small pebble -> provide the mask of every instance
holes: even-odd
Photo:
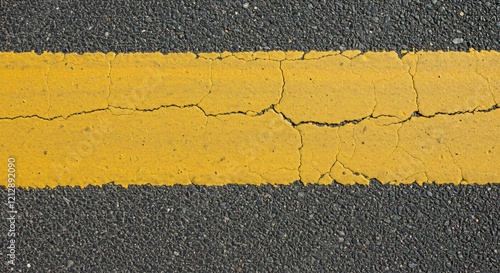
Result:
[[[245,9],[249,7],[249,3],[244,3],[243,5],[243,9],[244,7]]]
[[[451,41],[455,44],[459,44],[464,42],[463,38],[456,38]]]
[[[417,267],[418,265],[414,263],[410,263],[408,266],[413,269]]]

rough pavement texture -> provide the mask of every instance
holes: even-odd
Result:
[[[126,0],[116,1],[27,1],[7,0],[0,3],[0,41],[0,51],[31,51],[74,52],[99,51],[103,52],[154,51],[166,52],[177,51],[212,52],[218,51],[290,50],[343,50],[348,49],[373,50],[442,50],[498,49],[500,44],[500,7],[496,0],[480,1],[405,0],[391,1],[362,0],[358,1],[288,1],[225,1],[139,1]]]
[[[29,263],[32,272],[128,272],[166,271],[273,272],[315,271],[360,272],[499,272],[499,186],[379,186],[299,186],[281,188],[242,186],[210,187],[131,187],[127,189],[112,186],[47,190],[18,190],[19,221],[18,271],[27,272]],[[0,1],[0,51],[74,52],[191,51],[195,52],[269,50],[333,50],[360,49],[364,51],[412,49],[436,50],[499,49],[500,7],[496,1],[412,1],[406,0],[387,2],[363,0],[350,3],[327,1],[321,6],[320,2],[287,1],[267,2],[249,3],[247,9],[244,1],[210,2],[159,1],[153,4],[142,1],[110,1],[99,4],[76,1],[10,1]],[[5,254],[7,221],[1,221],[0,246]],[[5,219],[7,209],[1,209],[0,218]],[[6,201],[6,190],[2,189],[1,199]]]
[[[304,186],[299,183],[284,187],[227,186],[221,187],[179,186],[169,187],[132,186],[127,189],[117,186],[74,188],[63,187],[52,190],[18,190],[17,195],[19,233],[17,239],[18,269],[27,272],[27,263],[33,272],[428,272],[498,272],[500,259],[499,246],[500,186],[446,186],[428,185],[382,186],[377,183],[367,186]],[[2,247],[6,239],[3,231],[0,236]],[[1,190],[2,201],[6,199],[6,190]],[[6,221],[1,221],[1,230],[6,230]],[[7,217],[2,208],[0,218]]]

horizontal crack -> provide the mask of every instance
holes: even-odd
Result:
[[[402,120],[401,121],[389,124],[389,125],[396,124],[404,123],[414,118],[425,118],[429,119],[438,116],[446,115],[449,116],[462,115],[466,114],[483,113],[491,112],[495,110],[500,108],[499,105],[493,105],[493,106],[487,109],[477,109],[466,111],[459,111],[450,113],[442,112],[438,112],[434,114],[430,115],[422,115],[421,113],[417,112],[412,113],[412,115],[406,119]]]
[[[105,111],[109,111],[113,108],[124,110],[143,112],[151,112],[173,107],[181,109],[188,108],[197,108],[203,112],[206,117],[211,117],[235,115],[246,115],[254,117],[263,115],[269,111],[272,111],[281,116],[294,127],[305,124],[310,124],[322,127],[341,127],[350,124],[357,124],[365,120],[376,119],[384,117],[395,117],[390,115],[383,115],[375,116],[371,115],[352,120],[345,120],[338,123],[334,123],[311,121],[306,121],[294,122],[283,113],[275,109],[275,105],[274,104],[266,108],[259,112],[247,111],[236,111],[214,114],[207,114],[201,107],[196,104],[179,105],[173,104],[168,105],[163,105],[153,108],[144,109],[140,108],[130,108],[114,105],[110,105],[106,108],[101,108],[73,113],[66,116],[61,115],[47,118],[37,115],[33,115],[9,117],[0,117],[0,120],[10,120],[36,118],[41,120],[50,121],[60,119],[66,120],[74,116],[82,115]],[[476,109],[468,111],[460,111],[449,113],[443,112],[439,112],[432,115],[423,115],[418,112],[414,112],[410,117],[400,121],[387,124],[390,125],[404,123],[414,118],[432,118],[438,116],[445,115],[452,116],[465,114],[484,113],[490,112],[499,109],[500,105],[495,105],[487,109]]]

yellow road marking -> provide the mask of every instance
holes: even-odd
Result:
[[[269,52],[215,53],[176,53],[164,55],[159,53],[104,54],[100,53],[68,54],[0,53],[0,158],[16,157],[18,178],[16,185],[23,187],[40,187],[101,185],[113,181],[124,186],[135,184],[169,185],[180,184],[222,185],[231,183],[250,184],[288,184],[300,179],[305,183],[331,183],[332,179],[345,184],[368,183],[371,177],[386,183],[500,183],[500,111],[497,106],[500,95],[500,53],[493,51],[407,53],[401,58],[394,52],[289,52]]]

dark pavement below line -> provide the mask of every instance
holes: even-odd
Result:
[[[344,186],[336,184],[326,186],[294,184],[290,186],[240,186],[232,185],[223,187],[181,186],[168,187],[132,186],[127,189],[112,185],[97,187],[17,190],[18,221],[17,263],[16,270],[23,272],[499,272],[500,195],[500,185],[471,186],[429,185],[383,186],[375,182],[368,186]],[[5,253],[7,221],[2,221],[1,243]],[[8,217],[4,208],[0,213],[2,219]],[[6,201],[6,193],[3,188],[1,198]]]

